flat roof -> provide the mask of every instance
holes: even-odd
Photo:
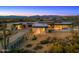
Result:
[[[72,22],[61,22],[59,23],[53,23],[56,24],[72,24]]]
[[[48,24],[42,23],[35,23],[31,26],[34,27],[48,27]]]

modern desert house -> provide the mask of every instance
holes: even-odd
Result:
[[[37,22],[32,25],[32,30],[33,34],[38,34],[45,33],[48,27],[48,24],[40,23]]]
[[[33,24],[32,27],[32,32],[35,34],[45,33],[51,31],[49,32],[56,31],[69,30],[73,29],[72,28],[73,23],[71,22],[66,22],[54,23],[49,24],[47,23],[38,23],[40,22]]]

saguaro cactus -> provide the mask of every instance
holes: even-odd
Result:
[[[6,49],[6,24],[4,24],[3,27],[3,48]]]
[[[9,37],[7,40],[6,29],[6,24],[3,24],[3,28],[2,26],[3,32],[3,36],[2,47],[5,53],[6,49],[7,51],[7,46],[9,42]]]

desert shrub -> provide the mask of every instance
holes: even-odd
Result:
[[[30,29],[29,32],[32,33],[32,29]]]
[[[44,51],[44,53],[48,53],[48,51]]]
[[[51,33],[52,31],[53,30],[48,30],[48,33]]]
[[[42,49],[43,47],[39,45],[38,44],[35,48],[34,46],[34,50]]]
[[[43,44],[48,44],[50,42],[48,40],[44,40],[39,43]]]
[[[4,40],[2,39],[4,38],[0,37],[0,41]]]
[[[36,40],[38,38],[34,35],[32,39],[32,40]]]
[[[63,51],[62,46],[58,44],[59,45],[54,45],[50,48],[49,53],[62,53]]]
[[[77,50],[78,49],[79,51],[79,44],[74,44]]]
[[[40,42],[42,44],[46,44],[50,43],[51,39],[49,36],[47,39]]]
[[[74,44],[75,48],[75,52],[79,53],[79,44]]]
[[[72,39],[74,43],[78,43],[79,45],[79,36],[76,34],[75,34]]]
[[[66,45],[65,47],[64,45],[64,48],[66,52],[67,53],[71,53],[75,52],[75,46],[73,45],[69,45],[71,46]]]
[[[50,43],[55,43],[57,39],[55,38],[57,37],[53,37],[50,41]]]
[[[32,47],[32,44],[27,44],[26,47]]]
[[[30,50],[18,49],[13,49],[11,50],[7,53],[35,53],[35,51]]]
[[[24,35],[24,39],[27,40],[28,40],[28,39],[27,35]]]
[[[11,53],[21,53],[25,50],[23,49],[12,49],[8,52]]]
[[[20,53],[37,53],[35,51],[26,49],[27,50],[24,50]]]
[[[64,39],[57,39],[55,36],[53,39],[49,39],[49,38],[45,40],[41,41],[41,44],[45,44],[52,43],[53,44],[51,48],[50,48],[48,52],[53,53],[78,53],[79,51],[79,36],[78,35],[74,35],[72,39],[69,38],[71,37],[67,37]]]

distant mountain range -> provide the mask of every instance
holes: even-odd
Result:
[[[24,18],[28,18],[26,17],[33,18],[46,18],[57,17],[61,17],[57,15],[45,15],[41,16],[37,15],[33,16],[19,16],[11,15],[9,16],[0,16],[0,18],[21,18],[19,19]],[[77,16],[78,16],[78,15],[77,14]]]
[[[0,18],[26,18],[28,16],[0,16]]]
[[[53,17],[58,17],[55,15],[45,15],[41,16],[37,15],[33,16],[17,16],[12,15],[8,16],[0,16],[0,18],[27,18],[25,17],[34,18],[40,18],[38,17],[42,18],[46,18]]]
[[[56,15],[44,15],[42,16],[36,15],[34,16],[29,16],[29,18],[48,18],[55,17],[59,17]]]

